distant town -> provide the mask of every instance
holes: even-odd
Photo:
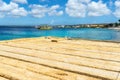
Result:
[[[12,28],[16,27],[21,28],[23,27],[26,28],[30,28],[31,27],[36,28],[42,30],[49,30],[59,28],[57,29],[61,28],[65,29],[63,28],[76,28],[74,29],[81,28],[102,28],[115,29],[120,30],[120,19],[116,22],[112,23],[108,23],[94,24],[82,24],[68,25],[52,25],[44,24],[35,26],[31,25],[27,26],[29,25],[25,26],[27,25],[20,25],[22,26],[18,25],[0,25],[0,28],[5,27],[12,27],[10,28],[14,27]]]
[[[119,28],[120,30],[120,20],[117,21],[119,22],[111,23],[97,24],[83,24],[69,25],[53,25],[55,26],[51,25],[53,26],[49,25],[44,25],[36,26],[36,28],[43,30],[49,30],[55,28],[109,28],[118,29]]]

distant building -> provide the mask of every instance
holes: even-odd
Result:
[[[87,24],[84,26],[88,27],[97,28],[101,28],[105,27],[106,24]]]

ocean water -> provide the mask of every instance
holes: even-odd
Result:
[[[96,28],[98,29],[88,28],[72,29],[61,29],[45,30],[39,30],[35,28],[29,27],[30,28],[23,27],[19,28],[21,27],[13,27],[15,28],[11,27],[12,28],[8,27],[0,27],[0,40],[9,40],[19,38],[24,38],[39,37],[47,36],[62,37],[76,38],[79,39],[77,38],[81,39],[96,40],[102,40],[109,41],[107,40],[114,41],[120,41],[120,31],[113,30],[107,29],[100,29]]]

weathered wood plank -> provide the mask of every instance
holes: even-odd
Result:
[[[75,56],[86,57],[98,59],[108,60],[120,62],[120,55],[113,54],[109,54],[105,53],[94,52],[83,50],[78,50],[80,51],[75,50],[71,50],[69,47],[69,45],[65,47],[69,48],[67,49],[61,48],[62,46],[59,48],[60,47],[52,43],[50,47],[50,43],[49,46],[47,43],[46,45],[48,46],[43,45],[39,44],[41,45],[37,45],[37,42],[36,45],[31,43],[27,43],[23,44],[17,43],[14,44],[10,42],[11,43],[2,43],[2,44],[11,46],[16,47],[18,47],[30,49],[34,50],[32,49],[38,50],[49,51],[50,52],[64,54]]]
[[[97,78],[96,78],[85,75],[77,74],[65,71],[56,69],[54,68],[49,67],[36,64],[35,64],[28,62],[22,61],[15,59],[4,57],[0,57],[0,62],[6,64],[17,67],[26,69],[34,72],[39,73],[53,77],[57,78],[61,80],[102,80]]]
[[[119,73],[117,78],[116,79],[116,80],[120,80],[120,73]]]
[[[89,43],[84,44],[86,43],[83,44],[82,42],[78,42],[80,43],[78,44],[73,43],[73,41],[69,42],[67,42],[68,40],[64,42],[60,42],[60,40],[58,43],[54,43],[50,44],[52,42],[48,41],[44,40],[44,41],[35,42],[37,41],[33,42],[29,42],[30,43],[34,43],[37,44],[35,43],[40,44],[44,44],[44,45],[49,43],[49,45],[55,44],[53,46],[57,45],[58,46],[65,48],[67,48],[78,50],[84,49],[91,50],[92,52],[92,50],[97,52],[98,51],[102,53],[106,52],[104,53],[115,54],[120,55],[119,52],[120,54],[120,46],[118,47],[114,47],[112,46],[110,47],[102,45],[100,46],[96,44],[97,45],[89,45]],[[27,42],[25,42],[25,43],[29,43]],[[94,43],[94,42],[93,41],[93,43]],[[67,45],[64,45],[65,44]],[[68,46],[69,46],[70,47],[68,47]],[[23,43],[24,43],[24,42],[23,42]]]
[[[120,68],[120,63],[118,62],[107,61],[94,59],[81,57],[73,56],[66,55],[53,53],[49,52],[42,51],[38,51],[34,50],[21,48],[13,47],[2,45],[0,45],[1,48],[0,49],[1,50],[10,52],[18,54],[21,54],[29,56],[37,57],[45,59],[54,60],[63,62],[68,63],[80,65],[91,67],[102,69],[110,70],[117,71],[119,72]],[[106,65],[107,63],[107,67]]]
[[[113,52],[120,53],[120,44],[118,43],[112,43],[108,42],[110,43],[105,42],[107,43],[103,42],[91,41],[85,41],[81,40],[83,42],[80,42],[80,40],[78,42],[74,40],[70,41],[72,40],[62,40],[58,41],[57,45],[60,46],[64,47],[67,46],[68,49],[68,46],[67,45],[69,45],[69,49],[71,47],[79,50],[79,49],[84,47],[84,49],[94,50],[98,51],[102,51],[103,53],[103,51],[108,52]],[[40,43],[44,44],[52,42],[50,41],[52,40],[42,39],[40,39],[36,40],[34,42],[34,40],[26,42],[26,40],[25,43],[35,43],[36,44],[37,43],[42,44]],[[23,43],[24,43],[24,42],[20,41]],[[55,44],[57,43],[52,43]],[[67,44],[65,45],[63,44]]]
[[[66,63],[55,61],[42,59],[40,58],[33,57],[22,55],[10,53],[8,52],[0,51],[0,56],[4,56],[18,59],[23,60],[30,62],[31,62],[44,65],[50,66],[56,68],[65,70],[77,73],[80,73],[88,75],[95,76],[102,78],[109,79],[113,79],[114,80],[116,77],[118,73],[116,72],[109,71],[105,70],[95,69],[97,68],[92,68],[84,66],[80,66]]]
[[[61,42],[71,44],[84,45],[93,46],[97,46],[102,47],[100,46],[106,47],[110,48],[109,47],[119,48],[120,47],[120,43],[111,42],[97,41],[83,40],[61,40],[58,42]],[[39,40],[40,40],[40,39],[39,38]]]
[[[75,39],[71,40],[67,40],[63,38],[54,38],[56,37],[52,38],[54,37],[49,37],[49,39],[43,38],[45,37],[42,37],[38,38],[33,38],[35,39],[31,38],[27,39],[26,38],[22,39],[11,40],[11,41],[16,42],[22,43],[21,42],[23,43],[27,41],[29,43],[35,43],[33,42],[37,43],[35,42],[49,41],[53,39],[56,39],[60,42],[72,44],[77,44],[78,45],[82,44],[90,46],[89,45],[95,46],[97,43],[97,46],[101,46],[112,47],[118,47],[119,48],[120,47],[120,43],[112,42],[98,41],[96,41],[92,40],[94,41],[90,40],[80,40],[82,39],[78,40],[73,40]],[[2,41],[5,42],[7,41]]]
[[[1,46],[0,44],[0,63],[7,64],[7,66],[16,67],[14,68],[21,69],[25,69],[29,74],[29,71],[38,75],[39,74],[48,76],[54,78],[67,80],[67,78],[71,78],[74,80],[78,79],[79,80],[95,80],[99,78],[107,80],[107,79],[120,80],[119,70],[120,62],[120,43],[100,42],[96,41],[78,40],[66,40],[62,38],[56,39],[58,38],[51,38],[47,39],[43,38],[34,38],[29,39],[21,39],[8,41],[4,41],[0,42]],[[63,73],[65,73],[69,75],[65,77],[57,76],[59,73],[60,75]],[[50,41],[53,40],[57,40],[57,43],[54,43]],[[5,73],[3,74],[6,74],[9,78],[12,76]],[[41,68],[43,68],[42,72],[38,70]],[[34,66],[37,66],[36,69],[34,69]],[[53,73],[51,76],[50,72],[54,72]],[[12,63],[16,62],[18,65]],[[94,77],[98,77],[98,78],[92,78]],[[0,69],[2,70],[7,69],[3,68],[5,69]],[[45,70],[49,70],[49,72],[47,71]],[[8,60],[9,62],[5,61]],[[17,71],[16,69],[15,73]],[[70,76],[73,75],[75,76]],[[91,76],[93,77],[88,77]],[[79,74],[79,78],[78,76]]]
[[[9,80],[9,79],[2,77],[0,77],[0,80]]]
[[[49,80],[60,80],[52,77],[51,77],[40,74],[35,73],[27,70],[25,69],[24,69],[20,68],[22,69],[18,68],[8,65],[1,63],[0,64],[0,75],[2,75],[6,77],[11,80],[45,80],[43,79],[47,80],[51,79]]]

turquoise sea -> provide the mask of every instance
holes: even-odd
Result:
[[[97,29],[92,28],[88,28],[72,29],[61,29],[45,30],[39,30],[35,28],[31,27],[0,27],[0,40],[9,40],[19,38],[25,38],[36,37],[49,36],[62,37],[77,38],[81,39],[96,40],[101,40],[110,41],[108,40],[113,41],[120,41],[120,31],[113,30],[107,29],[103,29],[95,28]]]

